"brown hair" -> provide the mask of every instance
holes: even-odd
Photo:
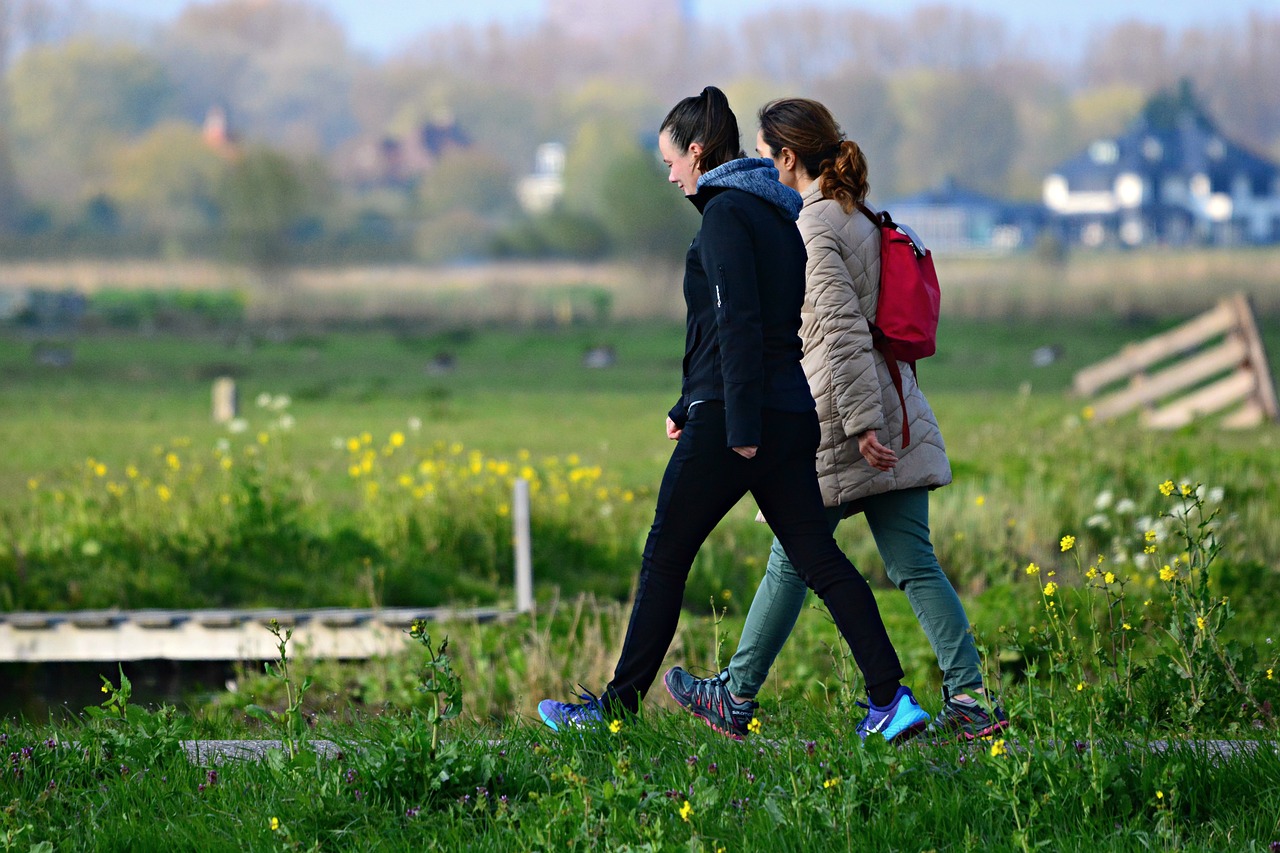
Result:
[[[660,126],[659,132],[669,131],[672,143],[682,152],[687,152],[691,144],[698,143],[704,149],[694,164],[704,173],[729,161],[744,156],[740,143],[740,134],[736,118],[729,106],[727,98],[717,87],[707,86],[699,95],[685,98],[672,108]]]
[[[760,109],[758,116],[763,138],[776,157],[783,147],[791,149],[809,176],[818,181],[823,197],[838,201],[845,212],[850,213],[857,204],[864,201],[869,191],[868,168],[865,156],[856,142],[845,138],[843,132],[828,109],[817,101],[801,98],[788,98],[770,101]]]

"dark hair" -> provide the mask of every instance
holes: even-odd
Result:
[[[691,144],[699,143],[704,151],[694,162],[698,169],[705,173],[731,160],[745,156],[741,148],[738,124],[724,93],[715,86],[707,86],[700,95],[684,98],[668,113],[658,132],[668,131],[673,144],[682,152],[687,152]]]
[[[758,117],[763,139],[776,157],[783,147],[791,149],[807,173],[819,183],[823,197],[837,200],[846,213],[851,213],[856,204],[864,201],[869,191],[868,168],[865,156],[856,142],[844,138],[843,132],[828,109],[817,101],[800,98],[772,100],[760,109]]]

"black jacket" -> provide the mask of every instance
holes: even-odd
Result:
[[[681,398],[669,413],[676,425],[683,428],[691,403],[716,399],[724,402],[728,447],[757,446],[761,444],[761,408],[803,412],[815,407],[801,363],[802,343],[798,333],[805,286],[806,252],[795,221],[801,206],[799,194],[777,182],[771,160],[742,158],[730,162],[701,176],[698,192],[690,198],[703,215],[702,226],[687,251],[684,286],[687,309],[687,326]]]

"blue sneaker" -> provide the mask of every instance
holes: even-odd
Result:
[[[890,743],[901,743],[924,731],[931,716],[921,708],[909,688],[905,686],[900,686],[891,703],[886,707],[856,703],[869,710],[867,714],[857,727],[857,733],[864,742],[869,735],[880,734]]]
[[[538,711],[544,723],[553,730],[560,731],[572,728],[591,728],[601,725],[604,721],[604,712],[599,698],[587,691],[579,697],[587,701],[580,703],[566,703],[548,699],[540,701]]]

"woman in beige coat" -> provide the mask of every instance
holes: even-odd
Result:
[[[951,472],[939,426],[908,362],[899,362],[911,442],[902,446],[903,411],[882,354],[874,348],[868,323],[875,321],[879,292],[880,250],[878,229],[858,207],[868,192],[867,163],[857,143],[845,138],[828,110],[817,101],[792,98],[772,102],[761,108],[757,154],[773,160],[781,183],[800,191],[804,204],[798,223],[807,248],[806,293],[802,312],[803,364],[822,426],[817,468],[832,530],[844,518],[860,512],[865,516],[892,583],[905,592],[937,656],[943,675],[943,709],[930,728],[936,733],[972,739],[987,736],[1008,725],[1002,709],[985,699],[979,658],[963,606],[940,567],[930,540],[928,521],[929,491],[951,482]],[[747,616],[742,640],[726,671],[708,679],[696,679],[677,666],[663,678],[674,699],[718,729],[724,716],[754,699],[802,609],[807,589],[775,538],[767,569]]]

